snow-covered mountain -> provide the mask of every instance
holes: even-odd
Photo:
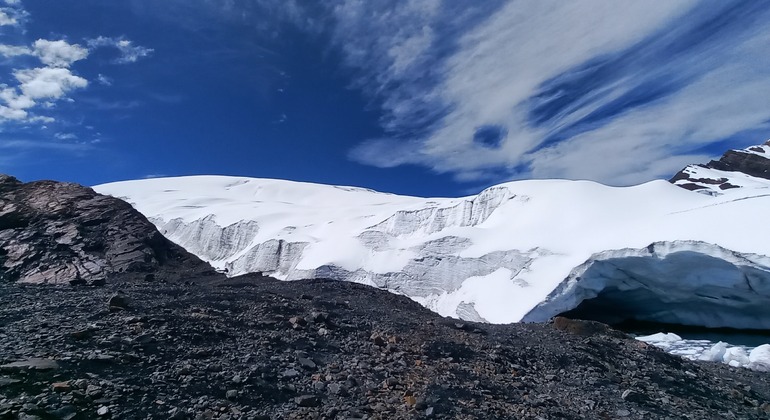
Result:
[[[443,315],[496,323],[543,320],[572,309],[654,321],[694,325],[770,329],[770,223],[765,222],[770,204],[770,180],[722,167],[692,166],[674,184],[661,180],[630,187],[611,187],[588,181],[533,180],[504,183],[464,198],[423,198],[392,195],[359,188],[240,177],[200,176],[138,180],[99,185],[95,190],[127,200],[152,221],[165,236],[230,275],[259,271],[286,280],[320,277],[364,283],[406,295]],[[711,194],[702,194],[677,186],[698,181]],[[747,151],[767,160],[770,144]],[[726,183],[740,188],[719,188]],[[711,184],[707,179],[727,180]]]
[[[713,195],[720,195],[726,190],[745,187],[752,188],[764,188],[770,179],[770,140],[764,144],[750,147],[745,149],[728,151],[718,160],[712,161],[706,164],[694,164],[686,167],[672,178],[671,182],[686,189]]]

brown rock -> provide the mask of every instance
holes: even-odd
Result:
[[[52,384],[52,390],[55,392],[69,392],[72,388],[68,380],[64,382],[56,382]]]
[[[553,318],[553,328],[563,331],[582,336],[603,335],[616,336],[620,338],[627,338],[627,335],[619,331],[615,330],[608,325],[599,322],[586,320],[576,320],[558,316]]]

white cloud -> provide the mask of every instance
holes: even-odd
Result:
[[[21,83],[19,87],[23,95],[33,99],[58,99],[63,97],[67,93],[73,90],[81,88],[85,88],[88,84],[87,80],[71,73],[70,69],[62,68],[44,67],[31,69],[19,70],[13,73],[17,80]]]
[[[99,74],[97,78],[98,83],[105,86],[110,86],[113,84],[113,80],[110,78],[102,74]]]
[[[32,55],[32,50],[26,47],[22,46],[14,46],[10,45],[0,44],[0,55],[7,57],[12,57],[24,55]]]
[[[698,1],[642,1],[589,0],[578,2],[547,1],[506,1],[483,17],[470,18],[447,2],[420,10],[414,1],[403,1],[397,5],[349,0],[334,10],[337,21],[335,41],[345,53],[348,64],[361,70],[359,86],[382,101],[384,128],[393,138],[364,141],[349,154],[356,161],[382,167],[416,163],[466,179],[525,176],[587,178],[613,183],[631,183],[668,175],[686,163],[696,162],[707,156],[693,151],[751,128],[760,127],[770,119],[770,72],[767,50],[770,32],[757,23],[764,19],[749,19],[742,29],[708,28],[710,38],[697,32],[698,19],[708,22],[710,10],[694,7]],[[582,81],[596,86],[569,86],[546,93],[567,103],[542,121],[533,121],[533,103],[544,100],[542,88],[558,78],[579,77],[580,66],[614,57],[620,57],[613,74]],[[477,128],[498,125],[507,133],[496,148],[473,140]],[[641,106],[616,105],[613,101],[647,95],[651,89],[667,83],[682,83]],[[578,132],[567,129],[611,105],[625,111],[594,124],[582,123]],[[757,10],[746,10],[746,15],[757,15]],[[638,56],[624,57],[633,49]],[[578,92],[576,99],[566,96]]]
[[[13,75],[20,84],[16,87],[10,87],[6,85],[0,85],[0,101],[4,102],[0,111],[0,120],[12,120],[36,123],[49,123],[55,121],[49,117],[31,115],[26,110],[38,106],[44,108],[52,108],[57,100],[72,101],[66,95],[72,91],[87,87],[88,83],[86,79],[76,75],[68,68],[75,62],[87,58],[88,50],[76,44],[71,44],[63,40],[52,40],[37,39],[31,48],[23,46],[0,45],[0,54],[8,57],[27,55],[38,57],[45,67],[14,70]]]
[[[18,24],[18,20],[14,17],[10,15],[9,14],[7,9],[0,9],[0,26],[11,26],[16,25]]]
[[[0,120],[4,119],[13,120],[22,120],[27,118],[28,114],[25,110],[21,109],[11,108],[6,106],[0,105]]]
[[[69,95],[73,92],[88,87],[88,80],[74,73],[70,68],[76,62],[87,59],[91,48],[112,47],[119,49],[120,57],[115,61],[121,63],[130,63],[150,54],[153,50],[136,45],[124,38],[109,38],[101,36],[86,42],[89,48],[61,39],[57,40],[37,39],[31,46],[0,44],[0,55],[9,59],[6,64],[16,65],[27,63],[20,60],[13,60],[14,56],[36,56],[43,65],[35,68],[14,68],[12,73],[18,84],[14,86],[0,83],[0,124],[9,121],[24,123],[48,124],[56,121],[49,116],[34,114],[35,109],[52,109],[58,101],[75,102]],[[22,26],[28,15],[18,0],[1,0],[9,7],[0,7],[0,26]],[[100,73],[95,81],[109,87],[113,81]],[[71,138],[71,133],[58,133],[55,137],[60,140]]]
[[[0,106],[0,120],[12,120],[36,123],[49,123],[55,121],[50,117],[30,115],[26,110],[39,106],[46,108],[53,106],[53,101],[62,99],[67,100],[65,95],[74,90],[85,88],[88,84],[87,80],[74,74],[68,68],[43,67],[39,68],[18,70],[13,73],[19,84],[18,88],[13,88],[6,85],[0,85],[0,100],[5,104]]]
[[[72,133],[67,133],[59,132],[54,134],[54,137],[59,140],[73,140],[78,138],[78,136]]]
[[[90,50],[77,44],[71,44],[64,40],[52,40],[38,39],[31,47],[0,44],[0,55],[7,57],[26,55],[38,57],[45,67],[14,70],[13,75],[19,83],[15,88],[0,84],[0,101],[5,104],[0,105],[0,121],[9,120],[44,123],[54,122],[50,117],[31,115],[26,110],[36,107],[51,108],[55,106],[56,101],[74,102],[67,95],[76,90],[85,88],[89,85],[86,79],[73,73],[69,68],[74,63],[87,58]],[[87,43],[92,49],[104,46],[113,46],[120,50],[121,56],[117,61],[123,63],[136,61],[140,57],[148,55],[152,50],[135,46],[129,40],[100,37]],[[100,73],[96,82],[109,87],[113,81]],[[132,101],[130,106],[135,106]]]
[[[87,58],[89,51],[77,44],[70,44],[63,40],[50,41],[42,39],[38,39],[33,45],[34,49],[33,54],[37,56],[43,64],[53,67],[68,67],[75,62]]]
[[[100,36],[94,39],[88,40],[88,46],[93,49],[104,47],[113,47],[118,49],[120,53],[120,57],[115,60],[115,63],[123,64],[136,62],[139,59],[150,55],[154,50],[152,49],[136,45],[131,41],[124,38],[116,38]]]
[[[0,7],[0,27],[7,26],[20,28],[29,14],[21,7],[21,2],[17,0],[5,0],[4,3],[9,7]]]
[[[31,97],[23,95],[19,95],[16,89],[9,88],[5,87],[0,92],[0,97],[10,108],[19,110],[23,109],[27,109],[35,106],[35,101]]]
[[[93,148],[93,146],[87,143],[75,143],[53,142],[26,140],[10,140],[6,141],[0,142],[0,149],[30,150],[45,149],[68,151],[85,151]]]
[[[705,155],[690,156],[686,154],[671,156],[672,149],[681,148],[685,150],[691,147],[728,137],[749,127],[762,127],[770,118],[770,97],[766,94],[768,83],[764,80],[752,80],[753,70],[739,64],[730,64],[710,72],[675,96],[670,97],[651,107],[631,112],[598,129],[576,136],[553,147],[536,152],[528,156],[532,163],[534,175],[540,177],[549,176],[555,173],[567,178],[582,177],[594,179],[613,179],[617,183],[626,184],[667,176],[689,163],[704,162],[714,157]]]
[[[352,159],[360,162],[364,162],[370,165],[382,168],[390,168],[405,164],[417,164],[424,163],[427,159],[419,154],[420,145],[386,138],[379,139],[370,139],[363,142],[362,144],[350,151],[349,155]]]
[[[34,123],[38,123],[45,124],[52,123],[56,121],[54,118],[46,116],[33,116],[31,117],[26,119],[27,122]]]
[[[71,44],[64,40],[53,40],[38,39],[33,43],[32,48],[24,46],[17,46],[4,44],[0,44],[0,55],[7,57],[12,57],[26,55],[37,56],[44,65],[52,67],[70,67],[73,63],[88,58],[89,50],[77,44]]]

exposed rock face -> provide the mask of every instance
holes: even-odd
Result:
[[[706,164],[689,165],[674,176],[670,182],[689,190],[694,190],[712,195],[717,195],[722,191],[745,186],[747,181],[751,184],[757,181],[756,177],[762,180],[770,180],[770,140],[762,145],[753,146],[740,150],[729,150],[718,160],[713,160]]]
[[[10,176],[0,174],[0,281],[16,281],[28,283],[84,284],[105,282],[111,276],[122,273],[144,274],[141,278],[169,280],[181,278],[190,274],[201,274],[212,271],[209,266],[162,236],[148,220],[126,203],[118,199],[98,194],[91,189],[76,184],[47,181],[24,183]]]

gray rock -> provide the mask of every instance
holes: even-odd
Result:
[[[299,357],[298,360],[299,364],[304,368],[311,370],[316,369],[317,366],[315,362],[309,358],[301,357]]]
[[[337,383],[332,383],[327,386],[328,391],[332,394],[336,395],[340,395],[343,396],[347,394],[347,389],[344,385]]]
[[[0,388],[7,386],[13,385],[21,382],[20,380],[4,377],[0,377]]]
[[[41,371],[59,369],[59,364],[52,359],[34,358],[24,360],[10,363],[2,365],[0,365],[0,370],[9,371],[37,370]]]
[[[303,395],[295,398],[296,404],[302,407],[316,407],[321,405],[321,400],[317,396],[311,395]]]
[[[53,411],[50,414],[56,418],[62,420],[70,420],[77,416],[77,410],[75,406],[71,405],[66,405]]]
[[[87,395],[93,398],[98,398],[103,394],[103,390],[99,386],[93,385],[88,385],[85,391],[86,395]]]
[[[645,396],[636,391],[629,389],[627,389],[622,392],[621,397],[624,400],[634,402],[640,402],[644,400],[645,400]]]
[[[115,293],[109,298],[108,303],[109,308],[116,308],[127,309],[129,306],[129,298],[121,293]]]

